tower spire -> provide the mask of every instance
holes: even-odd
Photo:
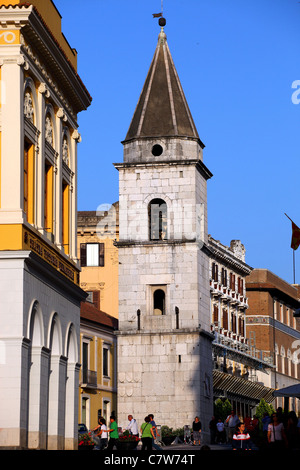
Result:
[[[180,82],[169,48],[167,42],[167,37],[164,30],[166,23],[166,19],[159,14],[160,17],[158,23],[161,28],[158,38],[158,42],[156,48],[143,88],[124,142],[134,139],[160,137],[181,137],[192,138],[198,141],[203,149],[204,146],[200,140]]]

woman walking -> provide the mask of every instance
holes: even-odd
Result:
[[[278,415],[277,413],[273,413],[271,417],[271,422],[268,426],[268,442],[270,447],[275,450],[280,449],[284,449],[282,448],[287,447],[287,441],[284,429],[284,427],[283,423],[279,420]]]
[[[152,451],[152,439],[154,439],[154,435],[150,418],[149,416],[146,416],[144,420],[145,421],[141,426],[141,430],[142,450],[145,451]]]

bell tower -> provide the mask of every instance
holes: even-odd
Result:
[[[156,423],[176,428],[191,424],[196,416],[200,417],[204,433],[209,432],[208,423],[212,413],[212,363],[209,296],[209,261],[207,245],[207,181],[212,175],[203,162],[203,145],[198,134],[170,53],[164,28],[166,22],[164,18],[159,18],[161,29],[153,58],[127,134],[124,142],[124,161],[115,165],[119,172],[119,184],[120,236],[117,245],[119,249],[119,320],[118,343],[118,421],[121,425],[126,422],[128,414],[133,414],[140,424],[148,413],[154,413]]]

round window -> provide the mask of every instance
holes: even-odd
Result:
[[[163,149],[161,145],[157,144],[155,144],[152,148],[152,154],[155,156],[159,156],[163,153]]]

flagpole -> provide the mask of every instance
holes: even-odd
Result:
[[[294,285],[296,283],[295,280],[295,250],[293,247],[293,281]],[[293,223],[291,224],[294,224],[293,220],[285,213],[284,213],[288,219]]]
[[[294,284],[296,284],[295,279],[295,251],[293,248],[293,270]]]
[[[285,213],[284,213],[288,219],[292,222],[293,222],[291,218]]]

